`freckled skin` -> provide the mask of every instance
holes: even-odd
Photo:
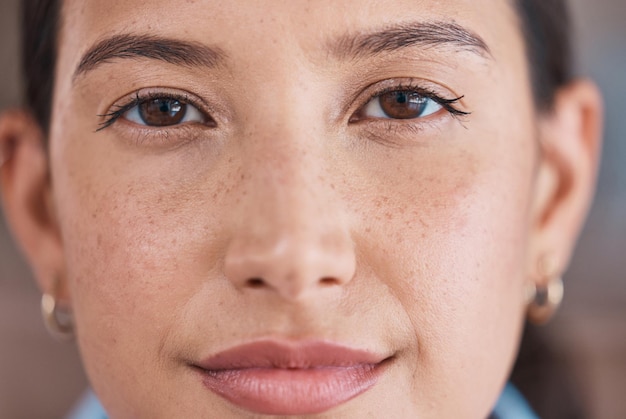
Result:
[[[474,1],[357,1],[193,2],[114,0],[107,2],[66,0],[50,140],[52,179],[78,341],[89,379],[113,418],[160,417],[250,417],[206,389],[184,362],[201,359],[233,345],[260,338],[322,339],[396,355],[392,365],[375,388],[319,417],[485,418],[506,380],[515,352],[524,314],[524,284],[528,280],[527,255],[536,153],[535,123],[521,39],[507,2]],[[432,49],[360,62],[334,63],[325,58],[323,38],[374,29],[393,21],[451,19],[485,38],[493,57],[484,59],[468,52]],[[177,147],[166,147],[180,135],[172,132],[158,147],[142,141],[130,123],[121,121],[97,133],[98,115],[107,113],[118,99],[146,86],[185,90],[219,106],[216,131],[183,132],[194,139]],[[395,77],[423,79],[463,98],[463,107],[472,114],[458,120],[441,111],[413,131],[349,124],[339,105],[352,102],[367,85]],[[153,33],[220,46],[230,57],[226,68],[213,72],[141,60],[111,61],[72,83],[72,72],[88,47],[105,35],[122,31]],[[247,278],[262,277],[261,287],[250,287]],[[319,279],[335,278],[330,286]]]

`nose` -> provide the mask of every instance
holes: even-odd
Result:
[[[243,161],[241,181],[237,186],[240,197],[232,215],[234,229],[226,252],[224,273],[235,286],[244,291],[266,291],[275,293],[286,300],[300,300],[330,289],[338,290],[353,278],[355,271],[356,259],[347,218],[342,202],[327,179],[329,174],[323,157],[318,153],[291,147],[281,147],[274,143],[272,147],[241,153],[255,156]]]

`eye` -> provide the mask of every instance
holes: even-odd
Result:
[[[164,98],[153,98],[141,101],[126,111],[122,116],[127,120],[140,125],[155,127],[167,127],[189,122],[206,123],[208,119],[197,108],[178,99],[162,97]]]
[[[432,98],[411,90],[394,90],[374,96],[358,113],[360,118],[409,119],[422,118],[434,114],[445,107]]]

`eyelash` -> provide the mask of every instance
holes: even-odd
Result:
[[[186,104],[192,105],[202,112],[209,121],[214,121],[206,112],[202,111],[203,107],[202,105],[198,104],[187,95],[165,92],[154,92],[144,93],[136,92],[134,97],[127,103],[120,105],[114,105],[117,109],[113,110],[108,113],[97,116],[103,118],[107,118],[103,122],[99,124],[99,128],[95,131],[97,132],[101,131],[109,127],[130,110],[136,106],[138,106],[147,101],[158,99],[165,99],[176,100]],[[169,130],[175,127],[167,127]]]

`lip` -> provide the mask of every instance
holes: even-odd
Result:
[[[258,341],[231,348],[194,365],[200,372],[204,385],[213,392],[239,407],[260,414],[283,415],[296,415],[320,413],[342,404],[372,388],[383,373],[385,366],[391,358],[362,350],[325,342],[300,342],[296,343],[269,341]]]

